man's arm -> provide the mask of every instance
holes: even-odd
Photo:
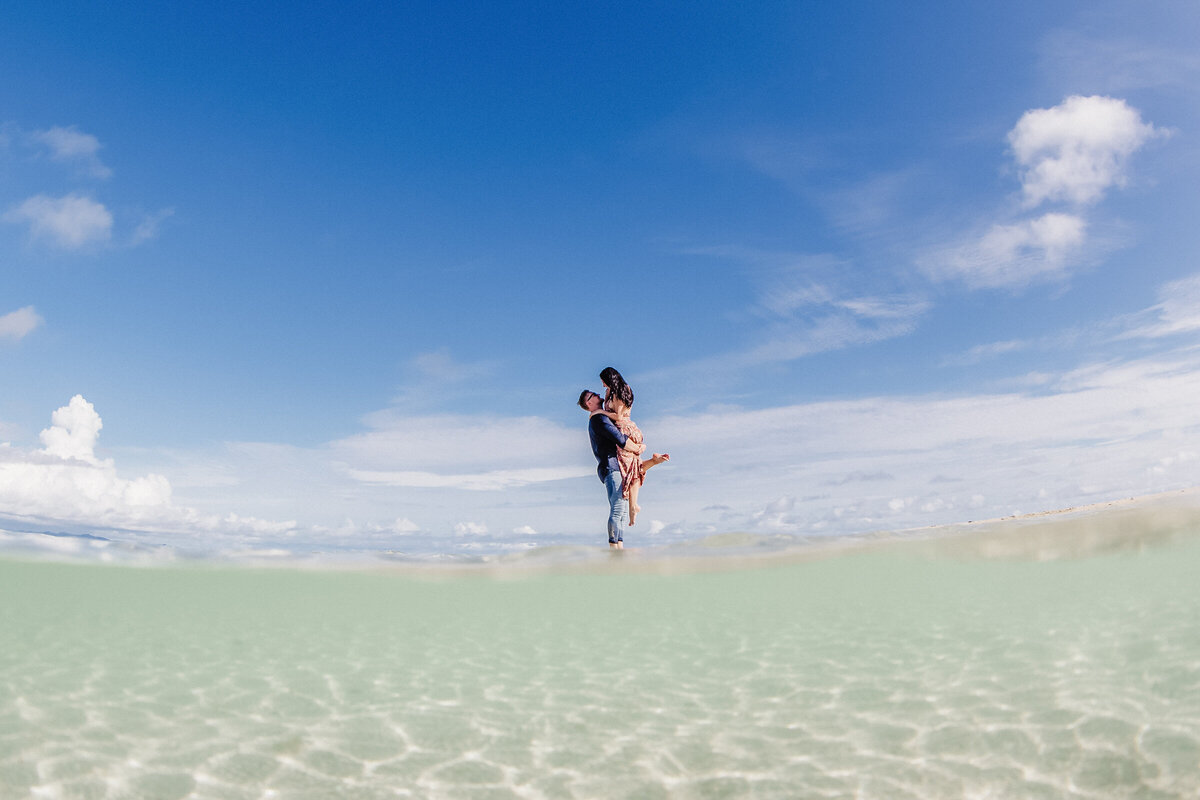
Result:
[[[602,413],[598,413],[591,418],[592,424],[598,424],[599,430],[621,448],[637,455],[644,451],[645,445],[630,441],[627,436],[620,431],[608,416]]]

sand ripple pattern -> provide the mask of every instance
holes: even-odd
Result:
[[[0,562],[0,798],[880,798],[1196,798],[1200,792],[1200,549],[1189,546],[1051,563],[952,561],[874,554],[723,574],[542,576],[506,581],[478,577],[431,581],[391,576],[221,569],[148,569]]]

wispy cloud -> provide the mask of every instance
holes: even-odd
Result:
[[[77,250],[88,245],[110,241],[113,222],[112,215],[105,206],[89,197],[75,194],[70,194],[59,198],[38,195],[29,198],[19,205],[9,210],[4,216],[6,222],[28,225],[31,237],[36,240],[45,240],[62,249]]]
[[[1170,282],[1160,288],[1158,294],[1160,302],[1135,317],[1131,329],[1121,338],[1156,338],[1200,330],[1200,273]]]
[[[702,149],[706,155],[716,153],[723,157],[733,157],[744,162],[757,172],[799,193],[809,193],[820,174],[838,166],[843,160],[836,156],[825,141],[793,131],[760,130],[740,134],[721,141],[720,145],[709,144]]]
[[[143,217],[142,221],[138,224],[131,235],[129,244],[134,247],[156,237],[163,222],[175,214],[174,208],[167,208]]]
[[[450,407],[459,402],[479,397],[479,387],[494,379],[500,368],[499,363],[493,360],[474,362],[463,361],[455,357],[447,347],[416,355],[403,365],[403,380],[392,400],[393,408],[411,414]]]
[[[1085,87],[1092,91],[1110,93],[1121,93],[1150,88],[1177,88],[1192,89],[1200,79],[1200,57],[1193,47],[1173,48],[1159,44],[1152,45],[1132,38],[1102,38],[1064,29],[1048,35],[1039,45],[1041,71],[1053,85],[1075,89]]]
[[[52,160],[75,165],[82,172],[91,177],[104,179],[112,176],[112,170],[99,159],[99,152],[102,146],[96,136],[79,131],[75,126],[64,127],[56,126],[45,130],[35,132],[29,135],[32,141],[46,148]]]
[[[911,333],[931,303],[920,297],[900,296],[896,297],[851,297],[835,300],[813,307],[807,315],[796,315],[785,322],[774,324],[767,329],[761,342],[746,349],[705,360],[710,366],[728,369],[739,369],[759,365],[791,361],[807,356],[890,339]]]
[[[401,487],[426,488],[451,488],[472,491],[495,491],[537,483],[583,477],[595,474],[595,469],[583,467],[548,467],[489,471],[485,473],[445,474],[416,471],[389,471],[349,470],[348,474],[355,479],[365,483]]]
[[[694,381],[699,375],[719,376],[726,382],[739,372],[764,365],[790,362],[807,356],[890,339],[910,333],[932,304],[925,296],[911,292],[860,292],[851,287],[857,280],[854,263],[830,254],[782,253],[735,246],[690,247],[687,253],[740,262],[752,270],[762,285],[754,302],[737,313],[760,324],[747,346],[654,371],[648,378],[657,382]]]
[[[964,353],[945,357],[941,362],[942,366],[970,366],[1006,354],[1025,350],[1033,346],[1034,342],[1027,340],[1007,340],[973,346]]]
[[[1105,496],[1171,489],[1200,482],[1195,442],[1200,432],[1200,353],[1184,349],[1155,357],[1097,362],[1039,377],[1036,390],[870,397],[753,409],[723,408],[638,420],[652,448],[672,452],[671,462],[655,470],[642,491],[647,518],[673,521],[656,535],[670,539],[711,531],[748,529],[802,533],[848,532],[946,522],[1068,505]],[[487,413],[437,417],[408,416],[391,409],[371,416],[369,429],[353,437],[308,449],[264,443],[229,445],[206,505],[176,501],[162,469],[147,469],[141,478],[125,479],[95,448],[103,423],[81,396],[56,412],[36,452],[0,446],[0,512],[12,516],[165,531],[241,544],[335,540],[344,545],[391,547],[399,539],[408,548],[487,535],[494,543],[531,535],[576,534],[602,530],[604,503],[581,414],[576,425]],[[302,524],[269,520],[302,518]]]
[[[5,339],[17,341],[22,339],[44,323],[43,319],[36,311],[33,306],[27,306],[0,316],[0,339]]]
[[[1194,353],[1086,366],[1048,378],[1036,393],[1018,392],[871,398],[806,404],[758,410],[733,409],[640,421],[648,442],[671,449],[673,467],[647,479],[643,504],[665,518],[698,519],[696,496],[731,507],[725,523],[801,534],[929,524],[1071,505],[1092,497],[1163,490],[1196,484],[1200,477],[1195,464],[1178,458],[1181,452],[1194,451],[1200,413],[1192,399],[1200,389],[1200,363]],[[825,491],[815,497],[800,497],[818,486]],[[944,476],[953,474],[960,482],[947,487]]]
[[[393,408],[368,415],[364,420],[368,430],[330,443],[332,458],[353,470],[382,473],[399,472],[465,476],[509,470],[531,470],[543,468],[577,467],[588,460],[579,447],[578,431],[537,416],[513,417],[488,411],[471,414],[426,416],[415,415]],[[587,416],[578,412],[581,427]]]
[[[1156,292],[1159,302],[1145,309],[1030,339],[1006,340],[976,345],[963,352],[942,358],[941,366],[968,366],[1011,353],[1033,350],[1050,351],[1065,354],[1081,348],[1092,349],[1117,342],[1140,339],[1158,339],[1185,335],[1200,331],[1200,273],[1162,284]],[[1017,379],[1008,379],[1008,385],[1046,385],[1052,378],[1045,373],[1034,372]]]

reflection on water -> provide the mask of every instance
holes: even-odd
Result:
[[[0,797],[181,798],[433,797],[438,798],[748,797],[883,798],[1194,798],[1200,795],[1200,547],[1190,512],[1167,509],[972,528],[955,535],[879,537],[804,545],[743,537],[693,546],[725,553],[717,560],[688,551],[599,561],[541,553],[468,574],[411,567],[381,574],[203,566],[148,568],[0,561]]]

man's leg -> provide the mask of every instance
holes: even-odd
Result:
[[[610,513],[607,525],[609,546],[621,547],[623,543],[624,523],[628,513],[628,506],[622,492],[622,481],[619,471],[612,471],[606,476],[605,484],[610,506]]]

